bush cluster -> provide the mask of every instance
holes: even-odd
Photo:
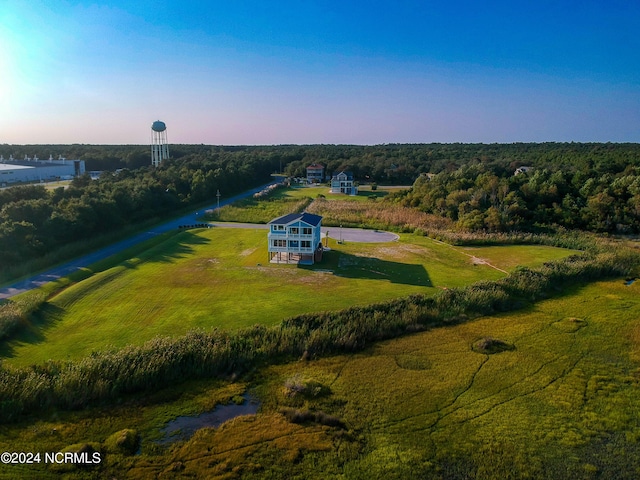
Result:
[[[322,411],[310,411],[305,409],[301,410],[289,408],[285,408],[280,412],[289,422],[297,424],[313,423],[342,429],[346,429],[344,422],[337,417],[329,415]]]

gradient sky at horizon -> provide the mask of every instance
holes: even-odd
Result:
[[[640,142],[640,2],[622,0],[540,1],[391,1],[309,0],[265,2],[254,0],[214,1],[112,0],[1,0],[0,5],[0,144],[144,144],[150,142],[150,124],[158,118],[166,123],[169,143],[242,144],[357,144],[455,142]]]

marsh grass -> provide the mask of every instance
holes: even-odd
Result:
[[[446,291],[434,296],[417,295],[334,312],[312,313],[290,318],[277,327],[256,326],[234,332],[191,332],[180,338],[156,338],[139,347],[99,351],[75,362],[53,361],[17,370],[2,368],[0,382],[3,419],[25,422],[0,431],[2,448],[57,450],[87,444],[102,448],[121,437],[124,430],[139,430],[143,439],[141,456],[113,455],[101,466],[100,475],[140,477],[260,478],[270,477],[431,478],[612,478],[630,476],[640,468],[639,330],[633,323],[640,311],[637,282],[628,286],[619,280],[584,286],[585,282],[609,276],[637,275],[637,258],[618,252],[577,255],[551,263],[536,257],[537,268],[524,268],[510,260],[503,265],[512,272],[509,277],[460,256],[460,252],[420,236],[438,251],[418,248],[424,266],[447,252],[457,286],[466,285],[465,272],[486,268],[496,279]],[[90,278],[85,290],[72,286],[59,295],[61,314],[78,307],[89,292],[98,291],[108,300],[109,289],[149,265],[179,266],[181,275],[156,272],[147,278],[146,288],[168,277],[176,290],[183,281],[192,289],[203,282],[204,271],[226,262],[235,288],[247,279],[237,271],[256,262],[261,250],[236,236],[236,246],[217,238],[222,250],[185,268],[185,263],[212,242],[208,234],[200,238],[180,236],[144,255]],[[263,412],[255,417],[240,417],[216,429],[202,429],[193,438],[166,449],[144,443],[155,436],[163,422],[183,412],[199,412],[214,404],[234,401],[245,387],[234,383],[206,380],[184,384],[188,378],[235,378],[239,373],[253,380],[263,399]],[[351,279],[372,280],[366,245],[349,250]],[[470,348],[478,339],[496,339],[516,347],[494,355],[479,355]],[[20,419],[20,411],[44,412],[54,420]],[[117,406],[66,413],[60,409],[85,407],[114,401]],[[123,318],[135,319],[128,328],[138,332],[145,322],[119,312]],[[1,473],[25,475],[29,472],[4,466]],[[534,303],[519,314],[502,313]],[[400,255],[416,255],[417,243]],[[305,354],[307,361],[286,362]],[[49,336],[56,328],[50,324],[44,331]],[[430,266],[430,278],[440,275]],[[412,331],[420,333],[389,340]],[[337,256],[329,263],[340,268]]]
[[[314,200],[306,210],[312,213],[323,216],[323,224],[335,226],[340,225],[365,228],[390,229],[411,232],[417,229],[431,229],[436,231],[443,230],[449,227],[451,222],[444,218],[434,215],[427,214],[414,209],[408,209],[399,205],[387,202],[369,201],[354,201],[342,198],[342,199],[319,198]]]
[[[158,393],[124,399],[120,404],[107,409],[99,407],[95,409],[69,413],[57,412],[4,428],[0,432],[0,447],[4,451],[13,449],[36,452],[54,452],[89,444],[102,453],[103,461],[99,468],[92,471],[80,468],[67,469],[65,478],[119,478],[140,461],[157,465],[159,455],[170,455],[171,449],[158,447],[154,440],[161,438],[161,431],[167,422],[183,415],[192,415],[212,410],[218,405],[228,404],[233,398],[245,392],[246,384],[207,380],[187,383],[177,387],[168,386]],[[40,464],[0,466],[0,478],[33,478],[52,479],[59,478],[62,472],[49,469],[43,460]]]
[[[639,293],[617,280],[573,288],[563,297],[538,303],[535,307],[518,314],[503,314],[384,342],[358,354],[321,359],[307,364],[300,363],[270,367],[265,376],[276,389],[278,380],[292,374],[331,377],[332,396],[306,405],[340,417],[352,429],[366,432],[366,450],[343,467],[353,478],[378,477],[396,478],[417,474],[423,478],[591,478],[632,478],[638,469],[640,448],[640,385],[637,374],[640,364],[629,355],[640,347],[634,320],[640,313]],[[497,338],[514,347],[497,355],[479,356],[469,348],[477,338]],[[578,329],[557,328],[558,322],[580,325]],[[338,455],[335,449],[326,456]]]
[[[267,475],[282,477],[333,478],[343,475],[353,478],[555,478],[630,478],[640,465],[640,384],[638,380],[640,339],[635,321],[640,313],[639,285],[625,286],[621,279],[573,287],[556,299],[545,300],[522,312],[496,315],[381,342],[358,352],[267,366],[251,377],[264,406],[258,416],[237,418],[216,429],[202,429],[192,439],[161,449],[150,441],[165,422],[180,415],[209,410],[216,404],[232,402],[247,387],[233,383],[204,380],[132,398],[107,410],[101,407],[74,413],[57,412],[53,420],[29,420],[0,430],[2,448],[56,450],[80,443],[95,443],[103,448],[108,438],[128,428],[139,431],[142,439],[142,454],[134,457],[122,454],[108,455],[99,475],[142,477],[170,476],[263,478]],[[477,338],[499,338],[517,348],[494,355],[479,355],[469,348]],[[282,385],[312,385],[316,383],[330,388],[327,394],[302,396],[302,402],[292,407]],[[8,475],[40,473],[3,466],[0,470]],[[578,329],[557,328],[564,323],[581,325]]]

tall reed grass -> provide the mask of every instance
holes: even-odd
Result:
[[[8,338],[20,326],[21,322],[26,321],[28,317],[42,306],[46,299],[46,292],[35,290],[22,295],[16,300],[6,300],[0,303],[0,341]]]
[[[432,231],[439,231],[449,228],[453,223],[449,220],[439,216],[425,213],[415,209],[410,209],[390,202],[378,201],[358,202],[347,200],[328,200],[318,197],[307,208],[308,212],[323,216],[323,225],[334,226],[341,225],[345,226],[356,227],[400,230],[410,232],[420,228]]]
[[[519,232],[490,233],[484,232],[474,232],[453,229],[453,223],[449,219],[386,201],[357,202],[346,200],[327,200],[320,198],[314,200],[307,208],[308,212],[323,216],[323,225],[335,226],[340,225],[354,227],[385,229],[417,234],[429,237],[452,245],[467,246],[519,244],[537,244],[586,251],[599,251],[608,240],[600,240],[594,235],[580,231],[572,231],[559,227],[554,234]]]

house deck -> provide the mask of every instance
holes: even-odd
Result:
[[[313,255],[307,254],[303,254],[283,252],[274,252],[269,263],[278,264],[282,263],[287,264],[312,265],[314,264]]]

